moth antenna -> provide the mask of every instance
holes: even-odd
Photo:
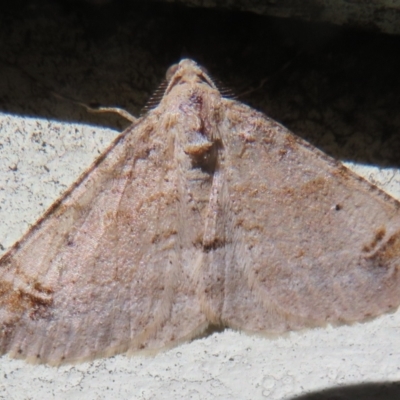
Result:
[[[212,79],[210,78],[222,96],[222,97],[230,99],[232,99],[236,98],[236,96],[233,91],[232,89],[227,87],[223,84],[217,79]]]
[[[140,115],[142,116],[151,110],[157,107],[161,101],[164,95],[164,94],[169,82],[165,79],[164,79],[153,93],[145,105],[142,109]]]

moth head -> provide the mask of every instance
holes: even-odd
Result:
[[[192,60],[188,59],[183,59],[177,64],[172,65],[167,71],[166,75],[166,79],[168,82],[168,86],[165,92],[166,95],[174,86],[182,84],[194,84],[203,83],[207,85],[216,90],[218,90],[216,86],[208,74],[207,70]]]
[[[199,84],[205,84],[209,87],[218,91],[219,91],[213,80],[209,76],[207,70],[192,60],[188,59],[182,59],[180,62],[169,67],[166,73],[166,78],[154,93],[145,106],[142,111],[142,115],[158,106],[162,99],[175,87],[182,84],[194,85]]]

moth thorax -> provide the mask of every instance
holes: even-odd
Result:
[[[193,168],[201,168],[205,172],[212,173],[214,172],[217,159],[217,153],[218,143],[215,141],[210,141],[203,133],[195,131],[187,134],[187,142],[184,147],[184,151],[191,159]]]

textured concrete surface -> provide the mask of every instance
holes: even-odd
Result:
[[[29,7],[0,13],[0,193],[0,243],[2,252],[23,234],[26,230],[79,175],[126,124],[120,120],[89,114],[71,101],[54,97],[53,92],[87,103],[97,102],[103,105],[120,105],[137,115],[171,63],[178,60],[184,48],[239,94],[248,93],[240,98],[277,119],[331,155],[355,165],[356,171],[400,199],[400,117],[398,110],[400,92],[398,49],[398,39],[338,31],[329,27],[311,27],[249,16],[163,9],[133,10],[110,8],[100,14],[94,9],[66,9],[53,2],[31,2]],[[0,399],[272,399],[292,399],[302,395],[301,399],[400,399],[399,385],[382,382],[400,382],[400,312],[365,323],[333,328],[329,327],[285,335],[275,339],[251,336],[229,330],[198,339],[151,358],[118,356],[79,365],[56,368],[30,365],[4,356],[0,358]]]

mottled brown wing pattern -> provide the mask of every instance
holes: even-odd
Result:
[[[170,70],[171,76],[160,104],[125,132],[88,172],[31,230],[17,245],[0,260],[0,352],[34,361],[56,364],[139,350],[158,350],[191,338],[213,324],[239,328],[247,331],[276,333],[331,323],[360,321],[397,307],[400,302],[400,204],[265,116],[238,102],[224,99],[204,70],[191,60],[184,60]]]
[[[385,312],[399,305],[400,299],[400,203],[290,132],[274,121],[240,103],[226,100],[226,131],[231,133],[224,138],[227,169],[225,182],[230,192],[230,207],[232,244],[226,252],[231,254],[226,297],[222,318],[228,325],[250,331],[280,332],[331,323],[359,321]]]
[[[105,156],[79,185],[2,260],[0,266],[0,351],[32,361],[56,364],[65,361],[83,360],[128,350],[132,351],[158,349],[190,337],[205,327],[205,317],[200,312],[198,303],[194,298],[196,285],[183,267],[188,263],[183,258],[194,259],[194,254],[180,254],[185,231],[178,235],[178,222],[185,206],[178,196],[179,184],[175,175],[177,168],[172,138],[161,140],[157,130],[164,121],[156,111],[129,131]]]

